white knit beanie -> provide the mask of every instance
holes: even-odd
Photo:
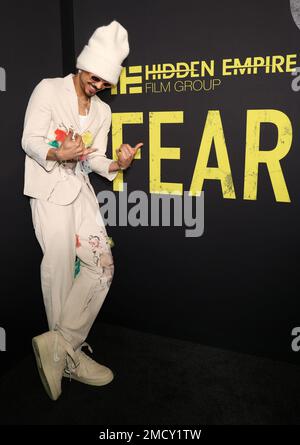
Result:
[[[88,45],[85,45],[84,48],[77,59],[76,67],[83,70],[90,72],[115,85],[117,84],[123,67],[122,63],[129,53],[128,31],[117,21],[113,20],[109,25],[98,27],[89,40]]]

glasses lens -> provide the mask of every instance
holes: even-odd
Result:
[[[97,83],[101,81],[104,82],[104,87],[106,88],[110,88],[113,86],[108,82],[106,82],[102,79],[94,75],[92,75],[91,78],[93,81]]]

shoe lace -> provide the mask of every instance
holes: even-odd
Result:
[[[73,349],[70,344],[66,341],[64,341],[65,351],[66,352],[65,357],[65,370],[69,375],[71,381],[71,369],[75,369],[79,366],[79,362],[76,358],[75,353]],[[60,334],[55,330],[55,334],[54,351],[54,357],[53,357],[55,362],[59,361],[61,358],[58,353],[58,345],[60,337],[59,338]],[[72,365],[68,359],[68,355],[73,363]]]
[[[68,374],[70,382],[72,379],[72,373],[80,364],[79,358],[76,362],[73,360],[72,359],[73,363],[69,363],[69,362],[66,357],[66,362],[65,373]],[[93,362],[93,359],[87,355],[82,351],[82,347],[87,347],[91,354],[93,351],[90,345],[86,342],[85,342],[79,347],[79,351],[84,355],[86,359]]]

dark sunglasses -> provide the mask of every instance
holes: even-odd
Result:
[[[107,88],[112,88],[113,85],[108,82],[107,82],[100,78],[94,75],[91,75],[91,79],[95,82],[97,83],[101,81],[104,82],[104,87]]]

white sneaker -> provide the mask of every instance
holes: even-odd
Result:
[[[114,376],[113,372],[107,367],[103,365],[99,364],[90,357],[85,354],[81,349],[83,346],[87,346],[92,353],[93,351],[87,343],[83,343],[79,350],[75,352],[76,360],[70,361],[67,357],[67,366],[64,371],[63,376],[89,385],[97,386],[101,386],[105,385],[109,383],[113,380]]]
[[[58,331],[49,331],[32,339],[32,344],[40,377],[44,387],[49,397],[53,400],[57,400],[61,393],[61,382],[64,369],[66,365],[66,359],[69,355],[75,362],[75,354],[72,347]]]

